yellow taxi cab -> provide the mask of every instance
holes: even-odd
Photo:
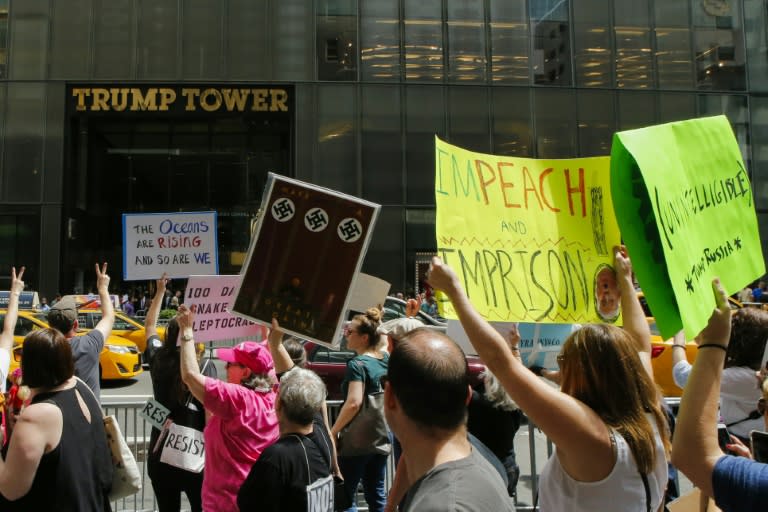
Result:
[[[105,341],[104,347],[100,355],[99,373],[101,378],[105,380],[112,380],[132,378],[143,372],[140,359],[139,351],[135,343],[119,336],[111,335]],[[13,356],[11,362],[9,374],[19,367],[21,362],[23,343],[24,337],[34,330],[48,328],[47,313],[36,310],[23,309],[19,311],[14,334]],[[6,310],[0,310],[0,324],[4,319]]]
[[[651,331],[652,357],[651,361],[655,380],[661,389],[664,396],[670,398],[681,397],[682,389],[675,384],[672,374],[673,362],[672,352],[673,338],[665,340],[662,337],[642,292],[638,292],[638,297],[645,313]],[[686,358],[692,365],[695,361],[699,345],[689,341],[685,347]],[[729,298],[729,305],[732,310],[743,308],[741,303],[733,298]]]
[[[140,352],[147,356],[147,338],[145,329],[143,324],[119,310],[115,310],[115,319],[112,330],[112,334],[131,341],[136,344]],[[85,330],[90,330],[94,328],[102,318],[102,314],[100,309],[88,309],[80,308],[78,311],[78,322],[81,328]],[[161,340],[164,339],[165,327],[157,326],[157,332]],[[151,347],[155,349],[160,347]]]

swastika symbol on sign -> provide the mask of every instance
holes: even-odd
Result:
[[[313,232],[319,232],[325,229],[328,224],[328,215],[322,208],[313,208],[307,212],[304,218],[306,228]]]
[[[278,198],[273,204],[271,209],[273,217],[279,222],[285,222],[289,220],[294,216],[295,212],[295,208],[293,203],[290,199],[286,198]]]
[[[351,243],[360,239],[363,234],[362,225],[356,218],[346,218],[341,221],[337,229],[338,235],[344,242]]]

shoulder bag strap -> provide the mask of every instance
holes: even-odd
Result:
[[[83,380],[76,376],[74,376],[77,382],[82,383],[84,387],[88,390],[90,394],[95,400],[98,406],[98,407],[102,414],[102,418],[106,417],[105,416],[102,408],[101,407],[101,403],[100,401],[92,390]],[[77,390],[77,386],[75,386],[76,391]]]
[[[646,504],[646,511],[651,512],[651,499],[650,488],[648,480],[647,475],[641,472],[640,471],[640,475],[643,482],[645,492]]]
[[[308,473],[308,484],[306,485],[311,485],[312,482],[310,465],[309,465],[307,452],[301,437],[295,434],[292,434],[292,437],[295,437],[301,446],[304,452]]]
[[[753,420],[761,418],[762,416],[756,408],[755,410],[751,411],[748,416],[740,420],[726,424],[726,427],[730,427],[744,422],[749,420]]]

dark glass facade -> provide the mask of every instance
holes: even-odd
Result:
[[[482,152],[537,157],[608,155],[613,131],[722,112],[730,118],[752,178],[761,229],[768,236],[768,0],[615,0],[159,0],[0,0],[0,252],[0,279],[6,278],[11,263],[29,265],[28,282],[45,294],[89,284],[92,260],[114,254],[115,235],[90,233],[105,229],[93,219],[112,215],[116,204],[128,210],[211,208],[224,212],[220,250],[228,264],[221,271],[235,271],[247,241],[248,224],[260,199],[259,180],[269,170],[377,201],[384,206],[363,269],[391,282],[394,290],[414,287],[414,254],[434,250],[433,136]],[[287,125],[265,126],[263,117],[179,116],[167,119],[136,115],[95,119],[87,115],[73,116],[67,106],[70,87],[92,83],[125,87],[191,83],[238,87],[288,86],[293,97]],[[174,188],[175,175],[202,185],[185,195]]]

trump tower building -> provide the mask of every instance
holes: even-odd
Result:
[[[275,172],[367,199],[383,206],[362,270],[390,281],[394,290],[414,289],[417,255],[435,251],[434,135],[472,150],[503,155],[555,158],[608,155],[614,131],[706,115],[725,114],[732,125],[751,178],[763,240],[768,224],[768,0],[151,0],[0,0],[0,287],[6,286],[11,264],[26,264],[28,285],[46,295],[84,289],[93,279],[93,261],[110,261],[115,289],[121,288],[122,212],[217,211],[220,274],[237,273],[243,263],[268,172]]]

